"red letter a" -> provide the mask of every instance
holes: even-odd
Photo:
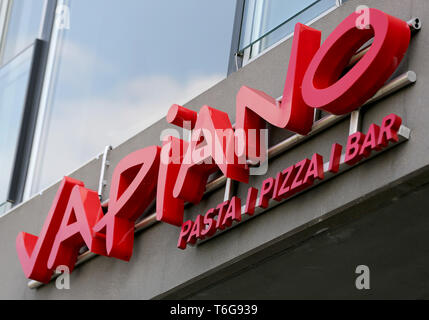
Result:
[[[135,152],[124,158],[117,166],[114,172],[111,185],[109,205],[108,213],[104,216],[94,228],[96,235],[101,238],[106,238],[106,247],[108,256],[127,261],[131,259],[133,249],[135,225],[136,220],[140,217],[151,203],[155,200],[157,179],[159,169],[160,147],[153,146]]]
[[[67,266],[71,272],[74,268],[80,250],[85,244],[91,252],[101,255],[106,255],[106,248],[104,239],[100,239],[96,238],[92,229],[95,225],[103,216],[100,200],[97,193],[79,186],[75,186],[71,194],[67,208],[53,245],[48,262],[48,268],[52,270],[61,265]]]

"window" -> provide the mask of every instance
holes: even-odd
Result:
[[[4,34],[2,44],[2,61],[7,62],[33,43],[40,33],[41,23],[45,2],[44,0],[31,1],[25,0],[13,0],[11,1],[5,1],[5,2],[9,8],[5,16],[5,23]]]
[[[164,117],[173,103],[185,103],[226,77],[227,67],[234,19],[235,3],[230,0],[207,1],[195,0],[177,1],[167,0],[68,0],[58,2],[63,14],[62,23],[57,25],[51,43],[51,50],[54,55],[51,72],[47,72],[49,78],[45,79],[46,90],[42,96],[40,119],[38,123],[40,135],[35,140],[40,141],[34,146],[27,184],[26,197],[33,195],[55,183],[102,152],[107,144],[116,146]]]
[[[36,40],[41,34],[42,30],[44,13],[49,0],[30,1],[26,0],[0,0],[0,117],[1,121],[0,136],[0,216],[4,214],[13,204],[19,202],[15,195],[15,189],[18,185],[17,180],[25,178],[26,171],[24,164],[21,171],[20,165],[25,163],[24,159],[30,152],[26,152],[25,146],[31,143],[32,134],[31,129],[33,125],[31,122],[32,114],[38,112],[33,110],[35,105],[33,100],[36,86],[30,87],[30,78],[37,79],[37,72],[33,66],[39,64],[41,45]]]
[[[338,0],[246,0],[244,6],[239,49],[239,54],[244,56],[245,62],[255,57],[268,48],[294,32],[295,24],[299,22],[304,23],[308,23],[327,11],[336,7],[339,2]]]
[[[5,206],[8,199],[9,186],[11,181],[12,172],[14,164],[19,134],[21,127],[21,121],[23,114],[25,99],[28,83],[33,52],[33,47],[30,47],[17,57],[7,64],[0,68],[0,120],[1,118],[0,132],[0,216]]]

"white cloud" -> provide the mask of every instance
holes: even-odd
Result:
[[[82,44],[78,44],[72,41],[64,41],[63,39],[58,47],[57,58],[58,56],[57,64],[61,69],[61,81],[60,85],[75,86],[82,88],[91,88],[91,84],[94,79],[94,76],[113,76],[114,72],[116,71],[114,65],[103,59],[103,55],[96,52]]]

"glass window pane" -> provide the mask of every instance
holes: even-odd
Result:
[[[3,60],[1,61],[7,62],[24,49],[34,42],[38,35],[42,18],[42,14],[44,6],[44,0],[13,0],[7,26],[3,56]]]
[[[261,28],[261,35],[262,35],[270,31],[285,21],[286,21],[305,9],[308,9],[309,6],[314,4],[319,1],[311,0],[288,1],[278,0],[269,0],[264,2],[264,10]]]
[[[242,49],[252,42],[252,27],[254,23],[255,12],[255,8],[257,0],[245,0],[245,2],[242,22],[240,40],[240,46],[239,44],[240,49]]]
[[[336,0],[294,0],[290,1],[278,0],[247,0],[245,8],[240,46],[241,51],[242,50],[252,45],[252,56],[254,56],[293,32],[296,22],[307,23],[312,20],[325,11],[335,6]]]
[[[0,122],[1,120],[0,130],[0,204],[7,200],[8,191],[15,158],[15,154],[20,131],[23,112],[29,77],[33,52],[33,47],[31,47],[0,69]]]
[[[67,2],[68,7],[70,28],[62,30],[62,36],[58,43],[58,56],[52,89],[48,105],[48,116],[34,184],[32,191],[37,192],[62,178],[104,150],[106,144],[116,146],[166,116],[169,107],[174,103],[185,103],[226,77],[235,11],[235,2],[230,0],[188,0],[184,1],[154,0],[71,0]],[[161,141],[152,141],[154,145]]]

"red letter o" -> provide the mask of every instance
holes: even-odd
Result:
[[[324,43],[314,57],[304,77],[302,88],[304,101],[309,105],[337,115],[346,114],[353,111],[362,105],[380,89],[397,68],[407,51],[411,35],[410,29],[406,22],[375,9],[370,9],[370,29],[357,29],[356,24],[359,15],[355,13],[346,18],[332,33]],[[373,43],[368,53],[349,71],[341,77],[350,60],[359,48],[372,38],[374,37]]]

